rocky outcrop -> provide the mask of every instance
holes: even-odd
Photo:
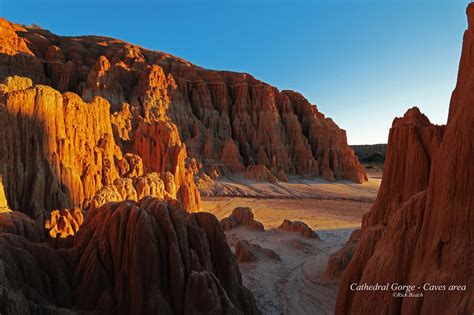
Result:
[[[278,181],[277,177],[273,174],[263,165],[253,165],[248,167],[244,175],[245,178],[262,181],[267,181],[271,183],[276,184]]]
[[[81,95],[84,100],[91,102],[98,96],[107,99],[111,106],[116,143],[123,148],[128,146],[132,135],[141,122],[170,121],[177,125],[182,142],[187,146],[188,154],[202,164],[205,170],[218,167],[222,175],[228,172],[244,172],[247,167],[254,165],[263,165],[273,173],[300,174],[324,177],[329,180],[344,179],[361,182],[367,179],[363,169],[347,143],[345,131],[339,128],[333,121],[322,114],[300,94],[290,91],[281,91],[246,74],[203,69],[186,61],[162,52],[152,51],[114,39],[96,36],[61,37],[39,28],[29,28],[10,23],[2,19],[0,42],[2,48],[0,61],[10,66],[0,68],[0,80],[6,77],[17,75],[31,78],[35,84],[47,84],[62,92],[69,91]]]
[[[28,77],[36,83],[45,83],[46,79],[45,72],[41,60],[31,51],[29,43],[31,40],[21,36],[18,33],[27,34],[27,29],[17,24],[11,23],[1,17],[0,22],[0,83],[5,78],[9,76],[19,76]],[[35,41],[38,46],[41,46],[45,44],[42,40],[42,38],[29,34],[31,39]],[[48,46],[52,46],[50,43]]]
[[[229,171],[235,173],[240,173],[245,171],[245,168],[243,164],[242,159],[240,155],[238,147],[232,138],[228,138],[224,143],[222,147],[220,155],[221,167],[221,171],[225,174]],[[213,160],[219,159],[219,155],[215,155],[209,152],[210,150],[207,148],[214,148],[216,139],[209,137],[206,141],[204,145],[203,152],[205,159],[205,165],[211,168],[215,163]],[[216,157],[213,159],[214,155]]]
[[[201,313],[206,314],[259,314],[252,295],[243,285],[236,261],[228,246],[221,226],[213,215],[206,213],[189,214],[172,208],[165,202],[149,197],[137,203],[129,201],[114,203],[90,210],[85,221],[74,237],[74,241],[70,248],[55,250],[44,242],[43,233],[31,219],[17,211],[0,214],[0,247],[2,251],[0,262],[4,269],[0,282],[0,313],[5,314],[16,314],[86,312],[123,314],[140,313],[189,314]]]
[[[44,235],[43,230],[36,225],[34,221],[30,219],[27,215],[17,211],[11,211],[7,213],[0,213],[0,234],[13,234],[24,238],[29,241],[36,242],[40,242],[44,240]]]
[[[474,149],[474,139],[472,132],[474,125],[474,99],[471,92],[474,87],[474,69],[471,51],[474,44],[474,7],[471,3],[467,9],[469,25],[465,35],[457,85],[452,98],[448,122],[445,128],[430,125],[427,119],[414,110],[409,111],[404,118],[395,120],[388,143],[386,166],[377,200],[370,212],[364,218],[359,245],[341,279],[336,308],[338,314],[364,314],[368,313],[405,314],[421,314],[444,313],[466,314],[474,310],[474,277],[471,266],[474,243],[471,232],[474,221],[472,214],[474,207],[474,165],[471,160]],[[445,290],[423,290],[423,298],[394,299],[390,291],[351,291],[348,286],[352,283],[391,283],[410,284],[420,288],[426,283],[436,286],[446,286]],[[457,290],[449,290],[449,285],[458,285]]]
[[[176,196],[185,203],[190,211],[200,210],[200,195],[197,187],[194,181],[194,175],[197,171],[198,167],[194,161],[188,159],[185,145],[181,141],[176,125],[169,122],[161,121],[149,123],[141,122],[133,136],[133,152],[142,157],[146,169],[157,172],[164,173],[168,172],[172,174],[174,178],[174,188],[176,192],[171,194]]]
[[[53,238],[59,237],[60,238],[66,238],[74,235],[78,232],[80,225],[84,222],[84,217],[83,212],[78,208],[73,209],[65,209],[60,211],[56,210],[52,211],[49,218],[45,222],[45,227],[48,231],[49,236]]]
[[[117,164],[119,171],[121,177],[133,178],[142,176],[144,174],[144,170],[143,161],[141,157],[135,154],[127,153],[123,155],[123,159],[119,160]]]
[[[155,199],[146,199],[137,204],[126,202],[107,205],[88,214],[86,222],[75,239],[72,260],[76,266],[73,278],[75,285],[75,304],[79,309],[94,310],[99,306],[107,312],[136,313],[154,313],[159,312],[180,314],[199,311],[205,313],[217,310],[223,313],[235,311],[256,312],[255,305],[249,292],[241,284],[241,279],[234,258],[227,245],[223,231],[214,216],[204,213],[187,216],[185,212],[174,211],[165,203]],[[118,271],[122,271],[120,276],[114,277]],[[129,226],[127,230],[120,228],[124,225]],[[91,270],[90,264],[97,267]],[[204,286],[207,290],[198,290]]]
[[[280,256],[270,249],[263,248],[257,244],[253,244],[245,240],[239,240],[236,245],[235,253],[236,259],[239,263],[253,262],[264,259],[277,260],[281,260]]]
[[[327,274],[337,276],[338,272],[344,270],[341,280],[342,285],[376,281],[407,283],[407,270],[392,265],[397,261],[402,265],[408,265],[408,253],[413,252],[420,231],[426,200],[426,190],[429,183],[432,166],[432,162],[435,158],[442,143],[445,127],[432,125],[426,116],[421,113],[417,108],[412,108],[401,118],[394,119],[393,125],[390,130],[384,174],[377,198],[370,212],[364,215],[359,239],[351,239],[340,252],[335,253],[328,265]],[[344,292],[341,288],[338,298],[338,309],[341,313],[352,312],[366,312],[370,309],[351,308],[352,302],[351,292]],[[384,298],[388,308],[383,310],[390,313],[398,307],[391,295]],[[386,269],[383,276],[379,274],[373,269],[365,269],[374,264],[384,265]],[[376,256],[384,257],[388,251],[394,251],[390,263]],[[398,271],[399,278],[393,277],[385,281],[386,275],[395,275]],[[393,247],[403,248],[403,253],[398,253]],[[383,242],[391,243],[380,247]],[[349,252],[353,259],[347,259]],[[355,253],[350,252],[356,247]],[[395,270],[389,270],[389,266]]]
[[[320,240],[320,239],[319,235],[310,228],[306,223],[299,221],[292,221],[287,219],[286,218],[278,228],[278,230],[288,232],[295,232],[300,234],[305,237]]]
[[[68,313],[63,307],[72,305],[73,290],[70,283],[69,272],[67,264],[54,249],[44,242],[44,233],[34,221],[24,214],[16,211],[6,213],[0,213],[0,250],[2,254],[0,258],[0,265],[2,265],[2,277],[0,277],[0,313],[6,314]]]
[[[139,177],[131,178],[119,178],[114,181],[113,184],[102,187],[96,194],[91,202],[91,206],[97,208],[109,202],[115,202],[125,200],[137,201],[146,196],[150,196],[161,199],[173,200],[173,195],[171,195],[177,191],[174,189],[174,177],[170,174],[167,186],[169,191],[166,190],[165,183],[159,173],[153,172]]]
[[[252,209],[247,207],[238,207],[233,210],[231,215],[229,217],[223,218],[220,222],[224,230],[230,230],[236,228],[240,226],[248,226],[250,229],[263,232],[264,231],[264,227],[262,223],[254,219],[254,215]]]
[[[442,140],[445,126],[438,126],[431,124],[427,117],[415,107],[408,110],[403,117],[394,119],[393,124],[390,130],[385,168],[381,185],[375,202],[370,212],[363,217],[362,224],[362,231],[368,231],[363,236],[362,241],[367,243],[364,247],[373,248],[381,236],[390,217],[407,201],[414,195],[425,190],[428,186],[431,164]],[[360,237],[348,241],[346,249],[355,247]],[[343,259],[339,261],[339,269],[345,269],[350,260]],[[362,256],[371,256],[370,251]]]

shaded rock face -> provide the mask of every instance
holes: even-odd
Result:
[[[280,256],[270,249],[263,248],[257,244],[253,244],[245,240],[239,240],[236,245],[235,253],[236,259],[239,263],[253,262],[264,259],[281,260]]]
[[[225,236],[216,218],[210,214],[204,213],[189,214],[183,211],[173,209],[165,202],[149,197],[137,203],[128,201],[107,204],[100,208],[91,209],[69,249],[55,250],[43,242],[43,233],[31,219],[18,212],[0,213],[0,245],[2,249],[1,264],[5,267],[0,280],[0,313],[5,314],[66,313],[69,309],[75,312],[93,312],[127,314],[149,313],[172,314],[258,314],[253,297],[242,284],[240,273],[234,257],[226,242]]]
[[[2,268],[2,275],[0,279],[0,313],[5,314],[67,314],[67,310],[60,308],[72,305],[73,291],[70,284],[69,269],[66,263],[54,249],[44,242],[44,233],[35,222],[23,213],[14,211],[7,213],[0,213],[0,248],[1,252],[0,261]]]
[[[367,179],[363,169],[347,143],[345,131],[339,128],[331,119],[324,116],[300,94],[290,91],[281,91],[247,74],[207,70],[165,53],[149,50],[117,40],[100,36],[61,37],[44,30],[19,26],[2,19],[0,62],[11,66],[0,68],[0,80],[9,76],[17,75],[31,78],[35,84],[47,84],[62,92],[67,91],[77,93],[90,103],[97,95],[107,99],[111,106],[116,144],[125,146],[142,119],[148,122],[170,120],[177,125],[182,142],[186,145],[190,156],[197,159],[206,169],[217,167],[223,172],[243,172],[249,165],[263,165],[274,173],[320,175],[329,180],[348,179],[360,183]]]
[[[474,200],[474,164],[472,158],[474,150],[474,97],[471,91],[474,87],[474,65],[471,51],[474,44],[474,6],[470,4],[467,10],[469,25],[465,35],[457,85],[452,97],[448,122],[445,128],[430,126],[425,117],[412,110],[402,119],[394,120],[394,129],[409,122],[413,127],[406,126],[403,131],[391,133],[388,145],[386,167],[377,201],[372,209],[364,218],[359,245],[341,279],[336,308],[338,314],[364,314],[368,313],[405,314],[425,314],[442,313],[469,314],[474,308],[474,277],[472,269],[474,242],[472,235]],[[411,284],[421,286],[426,283],[437,285],[466,285],[465,291],[423,291],[423,298],[396,299],[392,297],[392,292],[377,291],[355,292],[348,289],[351,283],[377,283]],[[420,141],[416,142],[409,129],[415,130]]]
[[[350,262],[355,251],[359,243],[361,231],[358,229],[352,232],[348,242],[346,242],[342,248],[329,256],[328,263],[325,273],[325,276],[329,278],[336,278],[340,276]]]
[[[389,137],[384,172],[378,195],[372,210],[363,218],[363,227],[373,225],[378,222],[386,224],[391,213],[414,194],[426,189],[428,184],[431,165],[443,138],[445,126],[439,126],[431,124],[427,117],[420,112],[418,108],[414,107],[407,111],[402,118],[395,118],[389,133]]]
[[[264,227],[262,223],[254,219],[254,215],[252,209],[247,207],[238,207],[233,210],[231,215],[229,217],[223,218],[220,222],[224,230],[230,230],[238,227],[243,225],[257,231],[264,231]]]

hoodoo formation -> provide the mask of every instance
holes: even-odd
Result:
[[[409,110],[403,118],[395,119],[390,133],[384,174],[376,202],[370,212],[364,217],[358,246],[341,279],[336,309],[336,314],[470,314],[474,308],[474,276],[472,268],[474,245],[473,234],[474,218],[471,213],[474,208],[474,93],[474,55],[474,4],[469,4],[467,11],[469,26],[465,33],[457,84],[451,99],[447,126],[435,126],[416,108]],[[427,283],[437,286],[460,286],[455,290],[425,290],[423,298],[393,298],[393,292],[381,291],[352,291],[349,286],[353,283],[396,283],[422,286]]]

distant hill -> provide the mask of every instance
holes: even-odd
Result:
[[[371,145],[351,145],[355,152],[361,163],[375,163],[379,164],[379,163],[383,164],[385,160],[387,144],[375,144]]]

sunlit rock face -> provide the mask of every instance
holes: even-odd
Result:
[[[61,209],[73,206],[83,206],[84,202],[91,199],[99,188],[113,181],[118,175],[114,161],[121,158],[120,150],[114,144],[111,127],[108,102],[103,99],[96,98],[93,103],[85,103],[78,95],[68,92],[62,94],[48,86],[37,85],[25,89],[17,90],[3,94],[0,115],[1,124],[0,151],[0,160],[6,194],[12,209],[26,209],[32,217],[38,217],[44,209]]]
[[[2,181],[2,176],[0,173],[0,211],[7,211],[8,207],[8,205],[6,197],[4,190],[4,187]]]
[[[370,212],[364,217],[359,244],[341,279],[336,308],[336,314],[365,314],[369,313],[400,314],[428,314],[441,313],[468,314],[474,307],[474,276],[472,270],[472,254],[474,250],[474,241],[472,236],[474,200],[474,165],[473,161],[474,143],[474,93],[474,66],[472,54],[474,42],[474,31],[472,23],[474,19],[474,5],[470,4],[467,10],[469,26],[465,33],[457,84],[451,101],[447,126],[434,126],[415,108],[408,111],[403,118],[395,119],[390,133],[384,174],[377,200]],[[460,285],[459,289],[448,291],[423,291],[423,298],[394,298],[391,291],[352,291],[349,286],[353,283],[392,283],[409,284],[422,287],[426,283],[449,286]]]
[[[30,218],[19,212],[0,213],[0,265],[4,266],[0,284],[0,313],[5,314],[23,314],[83,312],[118,314],[260,314],[250,291],[243,287],[240,273],[234,256],[231,252],[220,224],[213,215],[206,213],[189,214],[160,199],[146,198],[137,203],[130,201],[111,203],[90,210],[68,247],[56,250],[44,242],[44,232]],[[68,217],[65,211],[56,215],[59,219]],[[60,221],[51,218],[51,223]]]
[[[67,238],[68,236],[72,236],[76,234],[84,220],[84,216],[82,211],[77,208],[75,209],[65,209],[60,211],[56,210],[52,211],[49,218],[45,222],[45,227],[48,231],[49,236],[53,238]]]
[[[127,178],[139,183],[138,177],[143,178],[143,173],[155,170],[152,166],[144,169],[141,157],[129,153],[123,154],[122,148],[115,143],[111,121],[110,106],[106,99],[95,97],[91,103],[86,103],[76,94],[69,92],[61,93],[50,87],[42,85],[31,86],[31,80],[19,77],[6,77],[0,97],[0,120],[4,128],[0,128],[0,162],[3,179],[4,190],[11,208],[24,211],[33,217],[42,220],[45,211],[75,207],[88,207],[102,188],[113,185],[121,178]],[[185,146],[181,144],[176,127],[171,123],[159,122],[172,125],[171,133],[180,149],[179,159],[175,160],[164,152],[171,146],[167,136],[159,134],[153,139],[146,139],[161,147],[161,151],[152,154],[163,154],[162,159],[167,159],[167,168],[159,168],[165,178],[165,172],[171,172],[167,176],[175,180],[167,185],[176,187],[167,191],[167,198],[181,200],[186,208],[192,211],[200,209],[200,199],[192,177],[197,170],[186,165],[187,154]],[[163,182],[158,176],[155,183],[150,183],[156,178],[147,175],[148,187],[159,185]],[[141,134],[137,132],[131,136],[138,139],[143,142]],[[146,152],[139,152],[149,159]],[[164,193],[155,196],[166,197]]]

